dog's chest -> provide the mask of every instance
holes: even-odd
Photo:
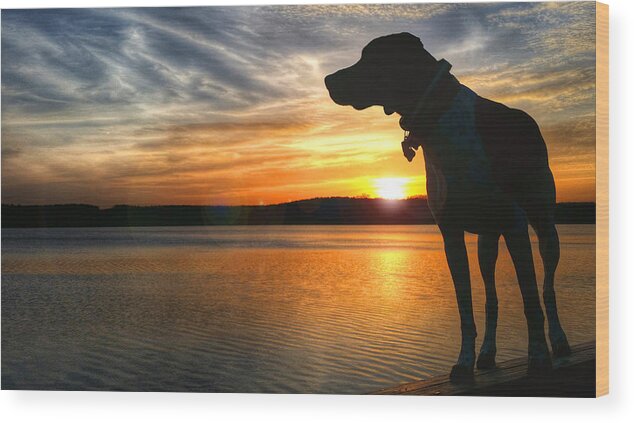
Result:
[[[451,107],[439,120],[433,131],[425,137],[423,148],[426,168],[428,200],[431,211],[439,224],[458,219],[467,227],[478,226],[482,212],[505,201],[501,191],[493,179],[489,161],[476,127],[475,114],[475,106],[476,94],[463,86],[456,96]]]

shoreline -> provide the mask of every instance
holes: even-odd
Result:
[[[29,206],[2,204],[2,228],[67,227],[145,227],[265,225],[424,225],[436,223],[425,198],[394,200],[337,197],[306,200],[266,206],[137,206],[121,205],[106,209],[84,204],[74,204]],[[557,203],[555,210],[555,220],[557,224],[594,224],[596,220],[596,203]]]

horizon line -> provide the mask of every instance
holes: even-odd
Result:
[[[351,196],[339,196],[315,197],[276,203],[264,204],[239,204],[235,205],[219,204],[148,204],[144,205],[132,204],[114,204],[110,206],[101,206],[93,204],[80,202],[74,203],[27,204],[7,203],[1,202],[1,207],[40,207],[63,206],[82,206],[95,207],[101,210],[112,209],[118,207],[135,207],[139,208],[162,207],[271,207],[309,201],[344,199],[350,200],[387,201],[391,203],[407,201],[424,200],[429,198],[425,195],[416,195],[404,198],[396,199],[392,199],[381,197]],[[562,201],[554,203],[557,205],[564,204],[596,204],[596,201]]]

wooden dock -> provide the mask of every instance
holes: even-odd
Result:
[[[412,395],[435,396],[510,396],[514,397],[525,396],[556,397],[596,397],[596,347],[594,342],[577,345],[572,348],[572,355],[555,360],[552,374],[541,377],[527,377],[527,358],[521,358],[499,363],[495,369],[483,370],[476,370],[473,381],[459,384],[450,382],[448,375],[440,376],[425,380],[408,383],[370,393],[374,395]]]

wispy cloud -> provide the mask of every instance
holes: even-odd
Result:
[[[588,179],[587,164],[593,161],[594,48],[593,3],[510,3],[506,4],[439,4],[113,9],[3,10],[2,15],[2,172],[3,202],[88,202],[104,205],[126,202],[139,203],[275,202],[315,195],[358,194],[365,188],[358,179],[396,175],[422,179],[422,167],[404,163],[397,143],[401,135],[396,118],[373,109],[358,112],[332,104],[323,85],[323,76],[357,60],[362,47],[375,37],[405,30],[418,35],[432,55],[449,59],[458,78],[482,95],[529,111],[543,127],[557,174]],[[576,194],[569,198],[593,198],[595,181],[585,182],[587,195]]]

